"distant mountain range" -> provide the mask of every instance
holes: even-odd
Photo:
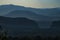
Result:
[[[44,20],[44,17],[46,17],[47,16],[48,18],[45,18],[48,19],[48,18],[54,19],[54,20],[58,20],[59,19],[60,20],[60,8],[46,8],[46,9],[38,9],[38,8],[28,8],[28,7],[23,7],[23,6],[16,6],[16,5],[11,5],[11,4],[10,5],[0,5],[0,16],[8,16],[8,14],[10,15],[9,17],[11,17],[12,13],[11,12],[18,10],[17,11],[20,10],[20,12],[22,11],[22,12],[25,12],[26,13],[26,11],[30,11],[30,12],[33,12],[33,14],[36,14],[40,16],[36,16],[36,17],[34,16],[33,17],[37,18],[37,19],[39,18],[40,19],[41,16],[45,16],[43,17]],[[17,15],[14,15],[14,17],[21,17]],[[11,13],[11,14],[10,13]],[[21,14],[21,13],[20,14]],[[30,14],[30,13],[29,13]],[[31,14],[32,14],[32,13]],[[27,15],[27,14],[26,14]],[[38,17],[38,18],[37,17]]]
[[[11,5],[0,5],[0,16],[11,17],[15,18],[18,17],[25,17],[32,20],[36,21],[40,24],[39,25],[41,24],[42,26],[44,22],[43,21],[47,22],[47,24],[45,24],[46,26],[51,24],[52,21],[60,20],[60,8],[48,8],[44,9],[32,8],[25,7],[21,6],[13,5],[9,4]],[[40,23],[43,22],[42,24]]]
[[[16,6],[16,5],[2,5],[0,6],[0,25],[2,25],[3,28],[6,28],[6,30],[8,30],[10,35],[12,34],[16,35],[17,34],[21,33],[21,34],[25,34],[27,32],[30,33],[30,34],[33,33],[34,34],[34,33],[37,33],[40,32],[40,28],[44,28],[44,29],[41,29],[42,30],[41,33],[43,30],[46,31],[47,31],[45,28],[49,29],[48,28],[51,28],[50,30],[52,30],[52,26],[56,25],[52,22],[60,20],[60,8],[38,9],[37,8],[28,8],[28,7],[23,7],[23,6]],[[32,30],[34,31],[32,32]],[[33,29],[31,30],[31,29]],[[53,24],[53,25],[52,24]],[[45,29],[45,30],[44,30]],[[49,31],[50,32],[50,31]]]

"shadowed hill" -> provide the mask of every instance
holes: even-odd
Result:
[[[9,31],[8,32],[11,36],[12,34],[15,35],[25,35],[32,34],[30,35],[34,34],[37,34],[39,32],[39,28],[37,23],[33,20],[31,20],[27,18],[22,17],[16,18],[3,17],[0,17],[0,24],[5,27],[2,28],[4,28]]]

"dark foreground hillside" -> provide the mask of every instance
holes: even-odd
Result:
[[[41,35],[41,34],[43,34],[42,32],[40,35],[28,36],[28,35],[25,35],[25,36],[15,36],[15,37],[12,37],[12,36],[8,35],[8,32],[5,31],[3,28],[1,28],[1,26],[0,26],[0,40],[60,40],[60,34],[58,36],[54,35],[54,36],[50,35],[48,36]],[[53,25],[51,25],[51,27],[60,27],[60,21],[55,21],[52,23]],[[20,22],[23,21],[22,19]],[[51,29],[51,30],[53,30]],[[10,19],[11,20],[11,19]],[[14,20],[14,19],[13,20]],[[6,20],[5,20],[6,21]],[[10,22],[9,22],[10,23]],[[20,24],[20,23],[19,23]],[[8,30],[7,30],[8,31]],[[45,31],[46,32],[46,31]],[[59,31],[60,32],[60,31]],[[47,33],[46,33],[47,34]],[[20,34],[19,34],[20,35]]]
[[[60,36],[56,36],[58,35],[54,36],[51,35],[49,36],[37,35],[31,36],[27,35],[23,36],[17,36],[13,37],[8,35],[7,32],[8,31],[3,30],[0,26],[1,31],[0,29],[0,40],[60,40]],[[42,34],[43,34],[43,33],[42,32]]]
[[[23,36],[15,36],[17,37],[8,36],[6,32],[4,32],[4,34],[3,32],[1,36],[0,34],[0,40],[60,40],[60,36],[51,37],[51,36],[46,37],[38,35],[34,36],[27,36],[29,35]]]

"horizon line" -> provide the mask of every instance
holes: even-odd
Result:
[[[49,9],[56,8],[60,8],[60,7],[49,7],[45,8],[47,7],[44,8],[40,8],[34,7],[23,6],[21,7],[29,8],[40,9]],[[22,5],[10,4],[0,4],[0,6],[9,5],[16,6],[20,6]]]

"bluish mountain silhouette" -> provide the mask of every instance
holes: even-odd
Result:
[[[39,15],[32,11],[26,10],[15,10],[11,12],[4,16],[7,17],[14,17],[12,18],[20,17],[24,17],[37,21],[44,21],[42,20],[46,21],[44,20],[48,21],[52,19],[52,18],[47,16]]]
[[[1,5],[0,8],[0,16],[5,16],[9,14],[9,16],[11,12],[14,11],[18,10],[23,11],[28,11],[33,12],[38,15],[40,15],[39,17],[39,19],[41,15],[44,16],[45,17],[46,15],[49,19],[50,17],[56,20],[57,19],[59,19],[60,21],[60,8],[49,8],[43,9],[31,8],[26,7],[22,6],[10,5],[12,4],[8,5]],[[17,15],[16,14],[16,16],[17,16]],[[46,17],[46,19],[47,19],[47,18]]]
[[[49,8],[43,9],[31,8],[21,6],[13,5],[1,5],[0,8],[0,14],[1,16],[10,17],[15,17],[13,18],[18,17],[26,17],[26,18],[34,20],[38,22],[40,24],[38,25],[44,26],[42,25],[47,26],[48,24],[48,27],[51,23],[51,21],[60,20],[60,8]]]
[[[20,33],[23,34],[27,32],[31,34],[32,30],[31,29],[33,29],[33,31],[35,31],[33,32],[34,33],[34,32],[39,32],[40,31],[39,29],[39,27],[44,27],[44,28],[47,28],[47,27],[52,27],[53,25],[52,25],[52,22],[57,21],[57,20],[60,20],[60,8],[38,9],[37,8],[28,8],[28,7],[23,7],[23,6],[16,6],[16,5],[2,5],[0,6],[0,25],[2,25],[2,27],[6,28],[6,30],[8,30],[9,31],[9,34],[14,34],[15,35]],[[48,31],[47,29],[41,29],[42,30],[41,32],[45,32],[46,34]],[[51,28],[51,31],[52,33],[54,33],[52,32],[53,29]],[[49,31],[49,33],[51,32]],[[55,24],[53,23],[55,25]],[[52,26],[51,25],[52,25]],[[27,28],[27,29],[26,29]],[[49,29],[50,30],[50,29]],[[39,31],[38,31],[39,30]],[[55,30],[56,31],[56,30]]]
[[[60,8],[50,8],[48,9],[41,9],[37,10],[40,14],[52,17],[60,17]]]

